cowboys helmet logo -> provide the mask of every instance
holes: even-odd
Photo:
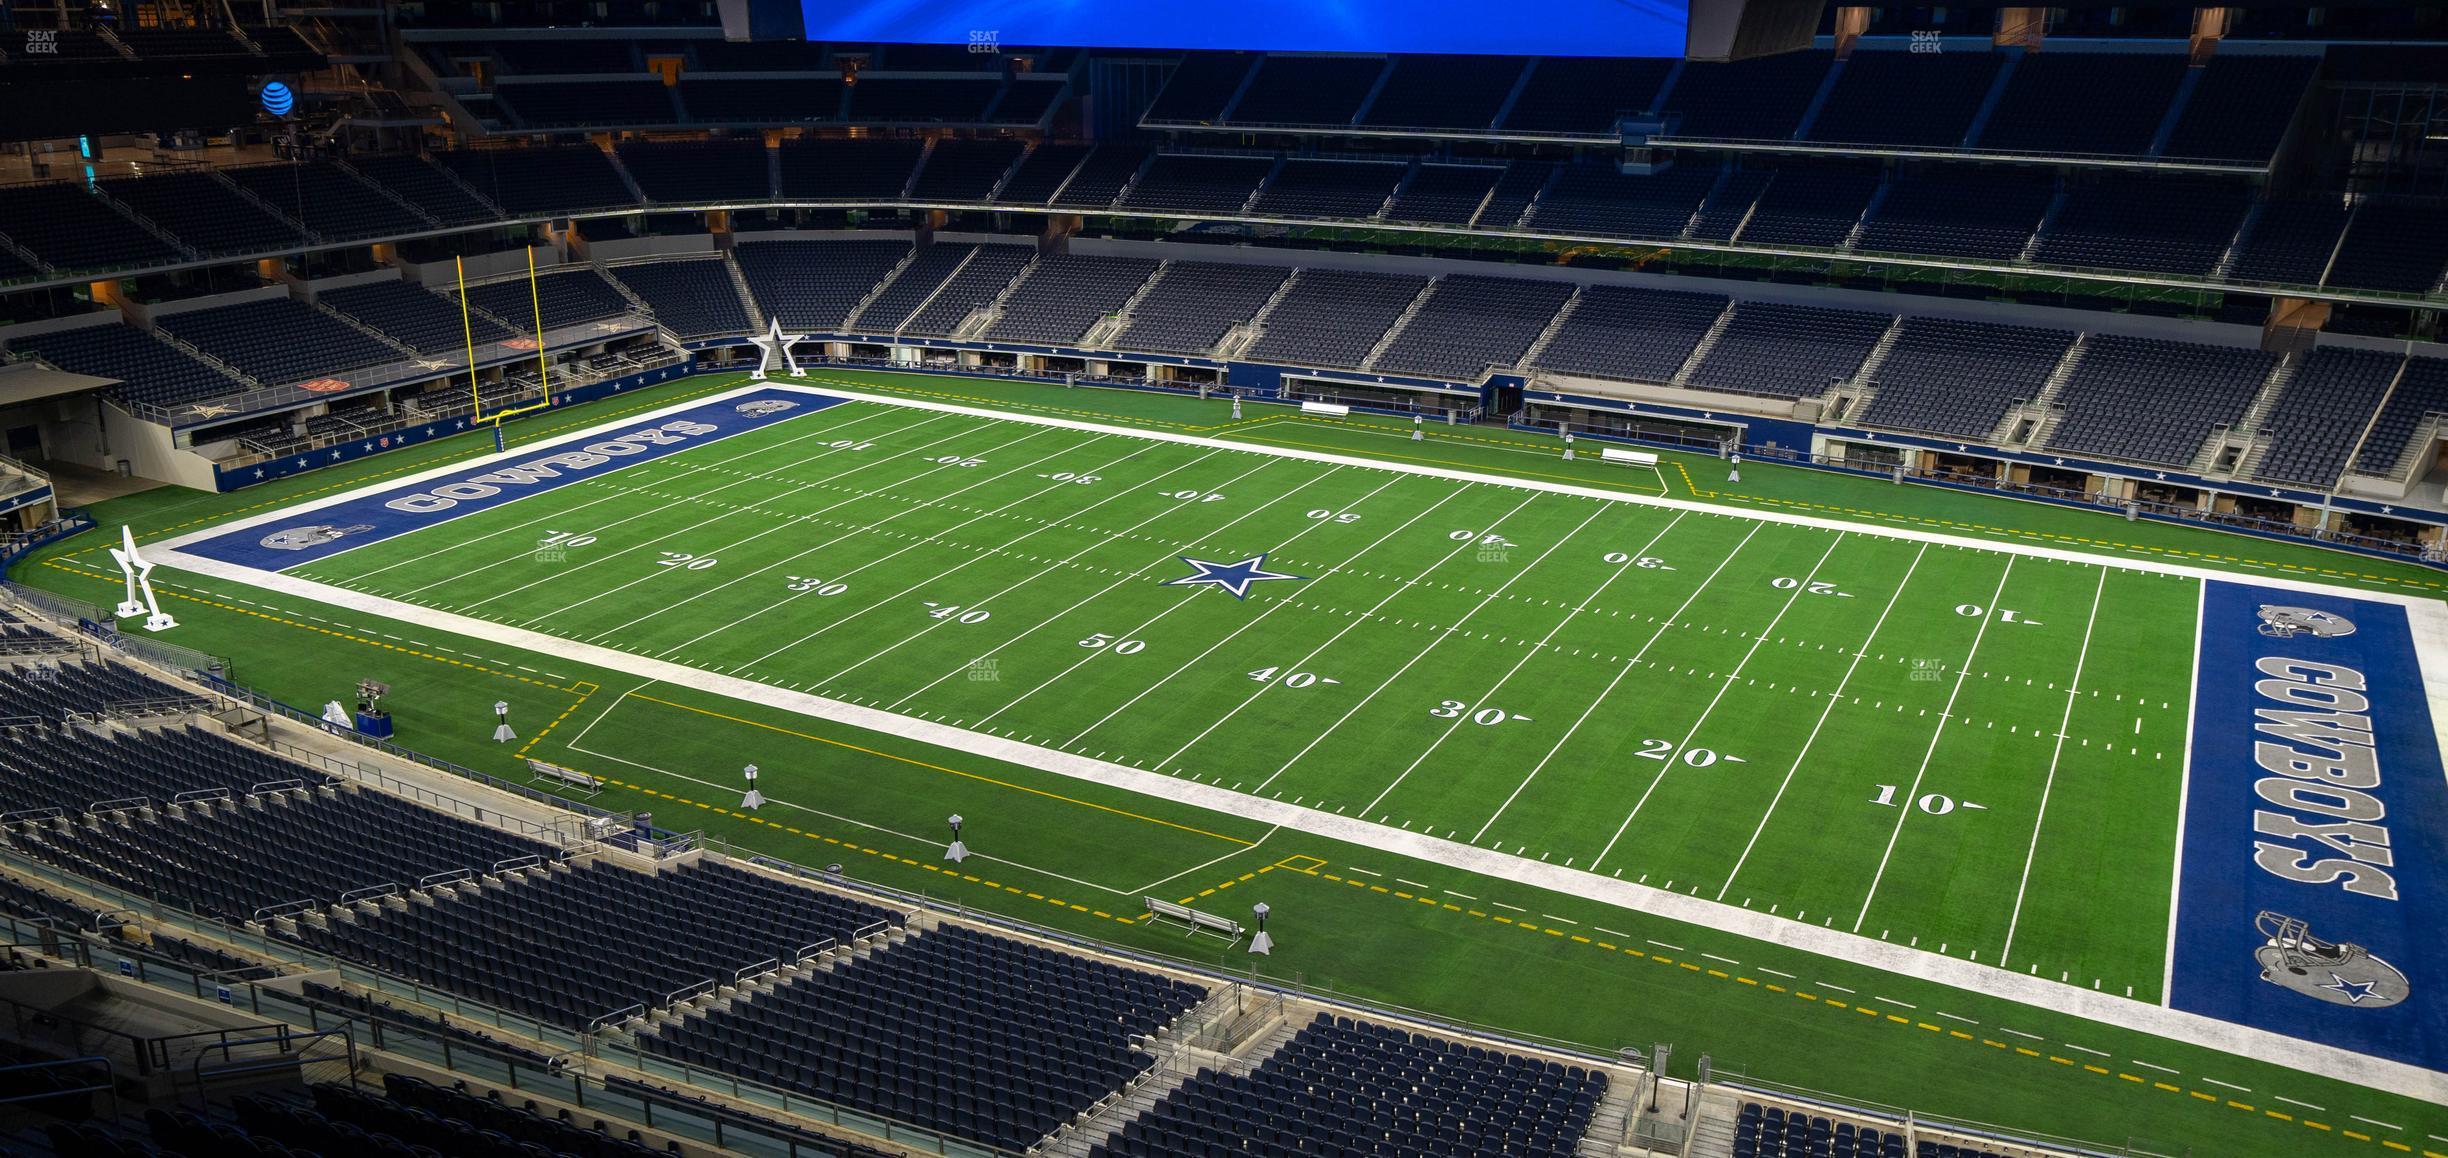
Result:
[[[2268,939],[2255,953],[2263,980],[2325,1002],[2364,1008],[2386,1007],[2404,1001],[2410,992],[2410,984],[2401,970],[2372,955],[2362,945],[2332,943],[2311,935],[2304,921],[2266,910],[2256,917],[2256,928]]]
[[[2337,638],[2353,634],[2356,629],[2352,621],[2334,613],[2296,606],[2263,605],[2257,610],[2261,623],[2258,628],[2260,633],[2271,637],[2289,639],[2305,633],[2320,638]]]
[[[368,523],[341,527],[324,524],[288,528],[265,536],[260,541],[261,546],[268,549],[292,551],[303,551],[349,535],[374,529]]]
[[[744,402],[734,407],[736,411],[747,417],[761,417],[784,412],[797,407],[798,403],[786,400],[767,399]]]

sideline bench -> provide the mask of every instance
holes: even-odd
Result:
[[[1204,912],[1151,896],[1142,897],[1147,911],[1158,919],[1179,921],[1189,926],[1191,937],[1205,931],[1236,941],[1243,935],[1243,927],[1230,918]]]
[[[1303,401],[1300,406],[1302,413],[1338,417],[1348,417],[1351,411],[1350,405],[1308,401]]]
[[[533,774],[529,784],[548,783],[558,789],[565,789],[573,793],[593,797],[601,792],[605,786],[601,779],[590,774],[544,761],[531,759],[528,763]]]
[[[1601,447],[1600,452],[1600,461],[1635,466],[1656,466],[1660,460],[1658,455],[1651,452],[1613,447]]]

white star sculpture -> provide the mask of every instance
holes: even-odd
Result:
[[[750,338],[751,342],[760,349],[760,364],[752,376],[759,381],[767,378],[778,354],[790,377],[806,377],[806,372],[798,366],[791,348],[792,344],[805,339],[807,334],[788,334],[784,332],[778,317],[773,318],[766,334]]]

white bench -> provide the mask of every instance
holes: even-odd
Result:
[[[1147,911],[1159,919],[1169,919],[1182,922],[1190,927],[1190,935],[1194,936],[1202,932],[1210,932],[1237,941],[1244,933],[1243,927],[1230,918],[1193,909],[1187,906],[1162,900],[1152,896],[1143,897]]]
[[[1600,461],[1635,466],[1656,466],[1660,460],[1658,455],[1651,452],[1613,447],[1603,447],[1600,451]]]
[[[1302,413],[1340,417],[1348,417],[1351,411],[1350,405],[1308,401],[1302,401],[1301,406]]]
[[[544,761],[532,759],[528,761],[533,776],[529,783],[550,783],[556,788],[591,797],[600,793],[605,786],[600,778],[580,771]]]

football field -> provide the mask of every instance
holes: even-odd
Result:
[[[1741,514],[1631,496],[788,387],[760,387],[611,431],[189,537],[172,557],[475,621],[944,727],[1349,821],[1338,833],[1402,832],[1768,918],[2149,1005],[2176,1004],[2185,833],[2202,803],[2188,801],[2207,636],[2267,641],[2299,633],[2203,619],[2222,580],[2046,550]],[[2200,951],[2242,963],[2244,1005],[2289,992],[2251,978],[2255,934],[2247,911]],[[1192,869],[1217,851],[1191,833],[1129,852],[1150,878]],[[2349,1046],[2423,1065],[2437,1043],[2426,1029],[2397,1046]],[[2285,1033],[2296,1025],[2226,1009],[2221,998],[2194,1007]],[[622,696],[587,720],[656,711],[653,699]],[[2417,709],[2424,693],[2409,652],[2403,679]]]

